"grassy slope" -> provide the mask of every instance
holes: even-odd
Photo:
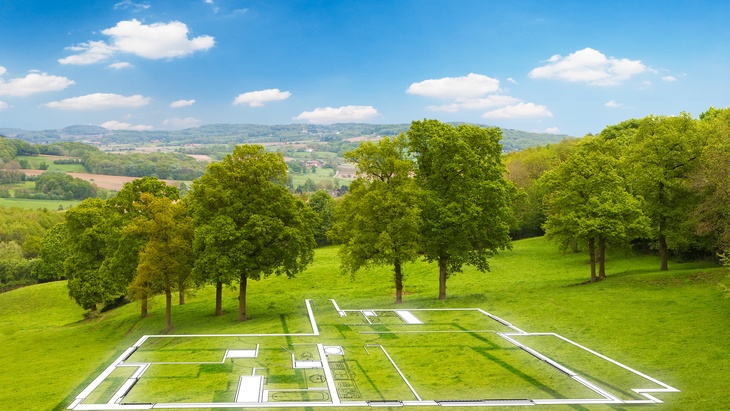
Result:
[[[588,277],[585,255],[560,255],[554,246],[539,238],[515,242],[514,249],[492,259],[492,273],[481,274],[468,270],[449,279],[447,301],[437,301],[437,268],[419,262],[406,267],[404,307],[480,307],[530,332],[556,332],[678,388],[683,392],[659,396],[668,402],[660,408],[666,410],[714,410],[726,407],[729,396],[726,383],[730,365],[728,353],[730,301],[723,299],[715,284],[724,277],[724,270],[700,263],[670,264],[670,272],[657,272],[658,260],[651,257],[610,256],[607,281],[596,284],[578,285]],[[144,334],[162,333],[164,326],[164,307],[161,299],[154,300],[149,319],[139,319],[137,303],[108,312],[94,321],[82,321],[83,311],[68,298],[65,283],[49,283],[0,294],[0,404],[13,409],[64,409],[78,392],[125,349]],[[174,333],[244,333],[281,332],[284,323],[290,332],[307,331],[303,298],[310,298],[322,305],[334,297],[343,308],[392,307],[394,299],[389,269],[381,268],[359,273],[355,280],[339,274],[336,247],[319,249],[311,269],[294,279],[276,277],[249,284],[249,321],[244,324],[236,323],[236,293],[228,289],[224,297],[225,317],[213,317],[213,294],[210,288],[200,290],[184,305],[173,308]],[[546,409],[577,409],[616,410],[622,407],[554,407]]]

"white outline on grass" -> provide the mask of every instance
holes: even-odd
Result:
[[[447,400],[443,401],[422,399],[382,344],[366,344],[363,348],[369,356],[368,347],[379,347],[415,397],[416,401],[402,400],[374,401],[341,401],[323,343],[315,343],[321,361],[297,361],[292,352],[292,368],[299,368],[298,363],[302,363],[305,368],[317,368],[323,371],[328,388],[312,388],[307,391],[328,391],[330,401],[267,401],[269,390],[264,390],[262,381],[257,402],[238,402],[242,377],[237,388],[236,402],[122,404],[123,399],[142,377],[151,364],[215,364],[224,363],[228,357],[228,349],[220,362],[171,362],[125,363],[148,338],[225,337],[316,337],[320,335],[310,300],[304,300],[313,333],[257,334],[195,334],[173,335],[145,335],[123,353],[83,390],[66,409],[73,410],[120,410],[230,408],[285,408],[359,406],[379,407],[408,406],[520,406],[553,405],[620,404],[656,404],[664,402],[650,394],[680,391],[673,387],[573,341],[554,333],[528,333],[516,327],[510,323],[479,308],[431,309],[373,309],[343,310],[332,298],[331,302],[340,317],[347,317],[349,313],[358,313],[365,322],[346,325],[373,325],[369,317],[377,317],[377,312],[392,312],[407,326],[424,325],[412,312],[441,311],[476,311],[512,330],[514,332],[498,332],[494,330],[413,330],[389,331],[362,331],[358,334],[461,333],[493,333],[564,374],[577,383],[596,393],[600,398],[546,399],[519,399]],[[653,383],[662,388],[639,388],[629,389],[646,400],[623,400],[545,355],[512,338],[519,336],[552,336]],[[138,368],[120,387],[106,404],[81,404],[84,400],[108,378],[117,367],[134,367]],[[254,353],[258,357],[259,343]],[[254,378],[258,368],[253,368]],[[288,390],[274,390],[280,392]]]

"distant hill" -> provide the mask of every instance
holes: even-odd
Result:
[[[34,143],[50,144],[60,141],[80,141],[107,144],[117,143],[140,144],[154,142],[173,145],[190,144],[236,144],[303,141],[315,141],[330,142],[359,137],[395,136],[409,128],[410,124],[374,124],[345,123],[330,125],[293,124],[285,125],[227,124],[213,124],[181,130],[167,131],[153,131],[109,130],[100,126],[88,125],[75,125],[56,130],[31,131],[12,128],[0,128],[0,134],[10,138],[15,138]],[[505,152],[518,151],[528,147],[555,143],[571,136],[565,135],[528,132],[503,128],[503,148]]]

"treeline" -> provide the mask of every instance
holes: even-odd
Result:
[[[74,157],[74,160],[60,160],[59,164],[65,164],[69,162],[82,164],[89,173],[98,174],[138,177],[150,176],[162,179],[185,180],[192,180],[202,175],[206,165],[182,153],[147,153],[113,154],[101,152],[98,148],[91,145],[77,142],[59,142],[51,144],[31,144],[21,140],[4,138],[0,135],[0,164],[3,169],[13,169],[21,167],[7,167],[7,163],[11,162],[18,156],[30,156],[42,154]],[[1,176],[10,182],[14,176],[6,176]]]
[[[108,194],[107,190],[102,189],[90,182],[79,178],[75,178],[63,172],[53,172],[46,171],[35,179],[35,189],[20,188],[14,189],[14,198],[21,198],[51,200],[81,200],[94,197],[102,198],[106,198]],[[0,190],[0,197],[9,197],[8,190]]]
[[[607,127],[599,134],[543,147],[537,147],[506,155],[508,178],[520,188],[520,195],[513,203],[517,224],[511,229],[514,238],[545,234],[557,240],[565,250],[583,248],[588,252],[591,263],[591,281],[605,279],[605,250],[610,247],[631,248],[658,253],[661,257],[661,270],[668,270],[668,257],[673,256],[681,258],[714,258],[730,249],[730,138],[730,109],[711,108],[696,119],[685,113],[675,116],[650,116],[640,119],[632,119]]]
[[[37,267],[40,260],[38,258],[42,242],[48,230],[63,221],[63,215],[59,213],[45,210],[27,210],[16,208],[4,208],[0,209],[0,292],[45,280],[42,274],[38,272]]]

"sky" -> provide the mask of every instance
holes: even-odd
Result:
[[[343,0],[337,1],[145,0],[0,0],[0,128],[56,129],[79,124],[95,124],[114,130],[176,130],[208,124],[231,123],[269,124],[404,123],[423,119],[484,124],[510,129],[582,136],[631,118],[687,112],[696,116],[711,107],[730,107],[730,1],[477,0]]]

